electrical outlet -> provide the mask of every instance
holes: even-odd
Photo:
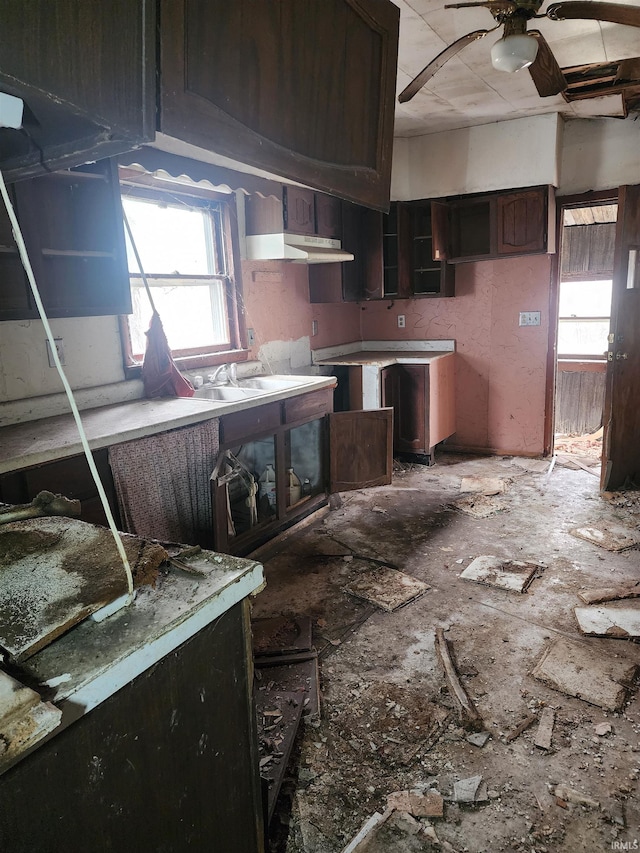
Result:
[[[63,338],[54,338],[57,352],[61,365],[66,365],[63,342]],[[49,366],[54,369],[56,365],[54,361],[49,340],[47,338],[46,343],[47,354]]]
[[[255,332],[253,328],[247,328],[247,337],[248,345],[249,347],[253,347],[255,343]]]
[[[540,326],[541,322],[541,311],[530,311],[528,312],[520,312],[519,317],[519,326]]]
[[[316,336],[318,333],[318,320],[313,318],[312,323],[312,336]]]
[[[405,315],[398,315],[397,318],[397,322],[398,328],[405,328],[406,324],[406,319]]]

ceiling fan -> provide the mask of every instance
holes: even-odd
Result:
[[[497,23],[494,28],[473,31],[453,42],[425,67],[398,96],[399,103],[408,102],[444,64],[470,43],[481,38],[503,26],[503,36],[491,47],[491,59],[494,69],[513,72],[527,67],[539,94],[542,98],[558,94],[567,89],[567,82],[547,42],[539,30],[527,30],[527,22],[536,18],[548,18],[555,21],[578,19],[610,22],[629,26],[640,27],[640,7],[592,0],[574,0],[552,3],[544,14],[537,14],[544,0],[476,0],[472,1],[445,5],[444,9],[481,6],[489,9]]]

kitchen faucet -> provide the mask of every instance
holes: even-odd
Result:
[[[212,384],[228,384],[237,385],[237,367],[236,363],[225,364],[217,365],[213,373],[209,374],[207,377],[208,382]]]

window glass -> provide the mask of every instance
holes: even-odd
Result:
[[[595,281],[564,281],[560,283],[558,335],[558,356],[570,355],[602,358],[608,349],[607,339],[610,329],[610,315],[612,292],[612,280],[597,280]]]

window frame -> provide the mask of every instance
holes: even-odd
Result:
[[[147,173],[120,167],[120,198],[131,196],[161,201],[182,200],[191,205],[206,207],[210,204],[219,205],[222,230],[223,249],[227,265],[226,273],[203,276],[184,276],[192,280],[223,280],[230,344],[214,345],[186,350],[172,350],[172,357],[180,369],[197,369],[226,363],[247,360],[249,351],[247,346],[244,313],[240,308],[243,303],[243,296],[237,210],[235,195],[217,192],[198,185],[163,179]],[[119,322],[125,374],[126,378],[138,378],[141,374],[142,358],[137,358],[133,351],[129,323],[129,315],[119,315]],[[157,280],[164,276],[149,276]],[[132,277],[129,273],[129,283]]]
[[[560,290],[564,282],[581,282],[612,281],[612,271],[607,271],[591,272],[584,271],[579,272],[563,274],[558,284],[558,298],[560,298]],[[606,362],[607,358],[606,352],[595,354],[583,354],[567,353],[561,352],[558,346],[557,353],[557,360],[564,361],[593,361]],[[561,316],[558,310],[558,337],[561,322],[580,322],[584,323],[591,322],[610,322],[611,318],[611,314],[608,316]]]

